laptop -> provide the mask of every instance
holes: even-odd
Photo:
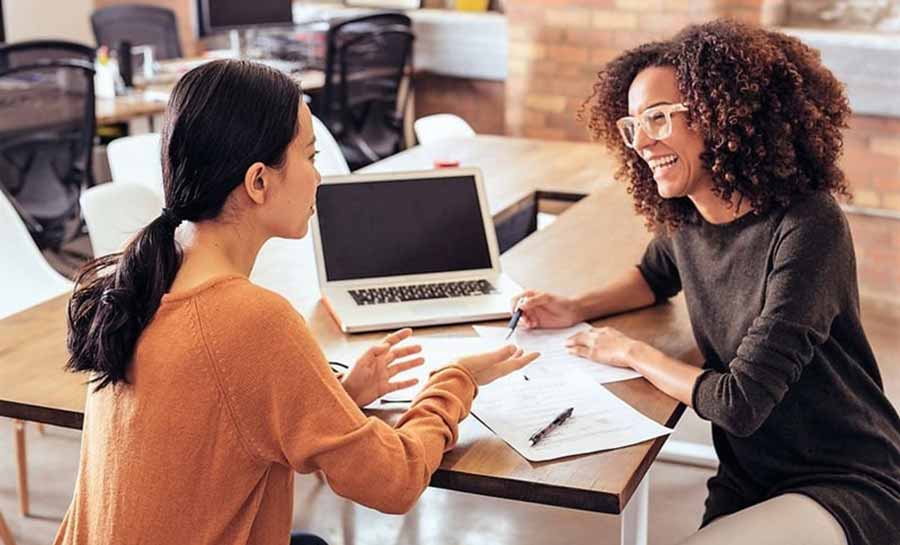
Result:
[[[323,300],[343,331],[349,333],[498,319],[510,317],[510,300],[521,288],[501,271],[497,241],[480,170],[472,167],[429,171],[362,174],[325,178],[318,189],[316,211],[311,221],[319,284]]]

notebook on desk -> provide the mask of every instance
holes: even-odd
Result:
[[[413,172],[354,175],[326,178],[318,189],[316,214],[311,222],[319,283],[323,300],[344,332],[357,332],[508,318],[510,298],[521,289],[501,271],[497,241],[480,170],[472,168]]]

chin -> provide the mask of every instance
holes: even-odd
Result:
[[[656,181],[658,194],[665,199],[677,198],[686,196],[685,185],[681,180],[665,180],[661,181]]]

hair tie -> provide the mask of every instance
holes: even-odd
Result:
[[[160,218],[164,220],[167,225],[174,229],[178,227],[182,223],[183,219],[178,216],[171,208],[166,207],[162,208]]]

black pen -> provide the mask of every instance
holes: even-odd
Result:
[[[570,407],[561,413],[551,422],[546,426],[531,435],[530,440],[532,448],[541,440],[551,431],[562,424],[572,415],[574,408]]]
[[[505,340],[508,340],[514,332],[516,328],[518,322],[522,315],[522,311],[517,303],[516,309],[514,312],[508,325],[509,332],[505,338]]]

